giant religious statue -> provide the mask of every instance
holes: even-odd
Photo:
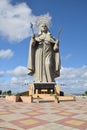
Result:
[[[60,66],[61,68],[60,59],[59,44],[59,40],[56,40],[50,32],[49,30],[47,21],[39,20],[37,21],[38,25],[37,23],[38,30],[38,34],[37,35],[33,34],[30,41],[29,51],[28,66],[28,74],[32,76],[34,76],[34,82],[55,82],[55,78],[59,77],[60,75]]]

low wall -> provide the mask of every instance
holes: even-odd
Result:
[[[31,96],[20,96],[20,97],[22,101],[22,102],[26,103],[30,103],[33,102],[33,97]]]
[[[6,95],[5,99],[7,100],[5,101],[9,101],[16,102],[18,97],[13,95],[11,96]]]
[[[75,96],[59,96],[58,99],[60,101],[71,101],[69,100],[74,101],[76,100]]]
[[[6,101],[19,102],[29,103],[33,102],[33,97],[29,96],[13,96],[15,95],[9,96],[8,95],[5,97]]]

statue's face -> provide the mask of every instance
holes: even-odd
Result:
[[[40,28],[41,32],[47,32],[47,28],[46,24],[41,24]]]

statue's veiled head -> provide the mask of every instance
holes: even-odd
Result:
[[[39,26],[39,30],[41,33],[44,32],[46,33],[48,30],[48,28],[46,24],[44,23],[43,23]]]

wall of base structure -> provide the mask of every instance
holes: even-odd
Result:
[[[13,96],[15,95],[9,96],[8,95],[5,97],[6,101],[17,102],[32,103],[33,101],[33,97],[31,96]]]

